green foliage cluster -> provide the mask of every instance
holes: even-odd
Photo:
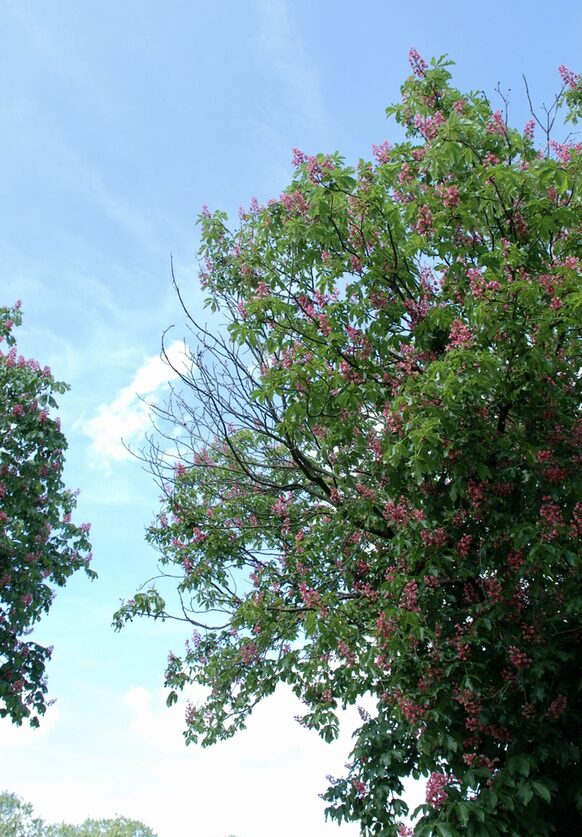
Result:
[[[148,455],[167,497],[148,538],[160,552],[161,571],[178,580],[182,618],[195,627],[183,653],[171,655],[166,674],[170,703],[191,683],[207,687],[207,699],[187,709],[186,739],[208,744],[237,732],[259,700],[287,682],[306,707],[301,722],[330,740],[338,733],[337,708],[371,697],[376,709],[362,714],[347,775],[332,780],[324,797],[332,820],[360,822],[363,835],[407,835],[403,778],[427,778],[426,803],[416,811],[415,836],[582,834],[581,754],[582,498],[580,481],[581,171],[580,146],[554,141],[547,122],[540,150],[534,141],[535,120],[520,133],[479,93],[464,95],[451,85],[448,60],[425,63],[414,51],[401,102],[387,110],[407,131],[406,141],[374,148],[375,161],[349,167],[338,154],[310,156],[296,150],[294,180],[281,197],[262,207],[254,201],[234,231],[223,212],[202,211],[202,275],[210,307],[228,321],[227,337],[189,321],[198,346],[185,387],[159,414],[161,433]],[[124,604],[115,616],[118,627],[139,615],[168,619],[172,615],[160,590],[153,586]],[[553,109],[580,116],[582,92],[579,78],[562,67],[564,84]],[[164,428],[177,460],[165,453]]]
[[[88,524],[76,525],[70,520],[76,504],[76,496],[63,486],[62,475],[66,442],[58,419],[49,414],[57,405],[54,395],[65,393],[67,385],[54,380],[50,370],[18,354],[13,329],[21,324],[20,305],[0,308],[0,342],[5,341],[8,347],[7,353],[0,351],[0,717],[9,716],[17,725],[27,718],[36,727],[47,706],[45,668],[52,650],[27,638],[32,628],[50,608],[54,597],[54,587],[64,585],[73,572],[82,567],[91,579],[96,575],[89,567]]]
[[[42,819],[34,816],[33,806],[12,793],[2,792],[0,796],[0,834],[4,837],[157,837],[154,831],[141,822],[123,817],[117,817],[113,819],[88,819],[79,825],[72,825],[64,823],[53,825],[45,823]]]

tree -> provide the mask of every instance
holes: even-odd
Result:
[[[71,825],[64,823],[53,825],[48,824],[40,818],[34,816],[33,806],[12,793],[2,792],[0,796],[0,832],[3,837],[158,837],[152,830],[141,822],[118,816],[113,819],[86,819],[81,825]]]
[[[113,819],[87,819],[79,825],[69,825],[64,823],[48,826],[44,837],[158,837],[154,831],[140,821],[118,816]]]
[[[178,579],[180,609],[174,614],[156,585],[141,590],[115,614],[118,627],[139,615],[182,619],[196,629],[183,654],[171,654],[166,673],[170,704],[189,683],[207,687],[206,699],[186,709],[186,740],[208,744],[236,733],[259,700],[286,682],[307,706],[301,722],[329,740],[338,733],[337,708],[371,696],[375,711],[363,714],[346,777],[333,779],[324,797],[330,819],[359,822],[364,835],[408,834],[402,778],[427,778],[426,803],[417,810],[414,835],[580,834],[582,829],[581,756],[581,498],[576,445],[581,433],[580,146],[555,140],[552,131],[561,107],[573,123],[582,111],[580,78],[562,66],[563,87],[550,108],[517,132],[483,94],[463,95],[450,85],[449,60],[426,62],[412,50],[412,74],[402,86],[402,101],[387,110],[406,129],[405,141],[373,147],[375,160],[350,168],[338,154],[309,156],[296,149],[294,182],[278,199],[260,207],[255,200],[232,232],[223,213],[202,210],[202,280],[210,308],[227,320],[227,333],[198,325],[185,306],[193,335],[192,368],[165,408],[156,410],[160,431],[145,454],[165,493],[162,510],[147,536],[160,553],[161,574]],[[533,142],[536,126],[543,130],[542,149]]]
[[[26,717],[34,727],[47,708],[45,668],[53,650],[26,638],[43,614],[48,612],[54,597],[54,585],[62,586],[75,570],[83,568],[91,579],[96,575],[89,567],[89,524],[76,525],[70,521],[76,502],[75,494],[65,489],[62,482],[63,456],[67,444],[58,419],[50,417],[50,410],[56,408],[55,393],[63,394],[68,388],[66,384],[55,381],[48,367],[41,368],[35,360],[28,360],[18,354],[13,328],[21,324],[20,302],[11,308],[0,308],[0,342],[6,340],[8,347],[6,355],[0,349],[0,717],[7,716],[19,725]]]
[[[39,818],[34,817],[33,805],[26,803],[15,794],[4,791],[0,793],[0,824],[3,837],[44,837],[43,832],[44,822]]]

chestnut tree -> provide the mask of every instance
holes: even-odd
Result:
[[[55,594],[55,587],[63,586],[74,571],[83,568],[91,579],[96,575],[90,568],[89,524],[77,525],[70,519],[76,505],[76,495],[65,488],[62,479],[66,441],[61,429],[59,419],[51,414],[57,406],[55,395],[64,393],[69,386],[54,379],[50,369],[19,354],[13,329],[21,324],[20,302],[11,307],[0,307],[0,339],[7,347],[7,352],[0,350],[0,717],[8,717],[19,725],[26,719],[36,727],[47,706],[46,664],[53,650],[29,638],[33,627],[50,608]]]
[[[182,619],[194,628],[183,652],[170,654],[166,675],[170,704],[190,683],[206,686],[205,699],[186,710],[186,740],[210,744],[239,730],[257,702],[286,682],[306,706],[300,722],[332,740],[338,731],[337,709],[368,697],[346,775],[329,780],[327,815],[335,821],[359,821],[363,835],[572,835],[582,833],[581,754],[582,599],[580,442],[581,436],[581,146],[553,137],[559,114],[574,123],[581,111],[582,89],[578,75],[561,66],[562,86],[552,105],[517,131],[482,93],[463,94],[453,87],[446,57],[427,63],[413,49],[400,103],[387,110],[407,132],[404,141],[373,146],[374,160],[350,167],[339,154],[311,156],[295,149],[293,181],[280,197],[261,207],[255,199],[232,229],[224,212],[202,211],[202,279],[209,307],[226,322],[225,330],[201,326],[190,314],[192,365],[166,407],[156,409],[160,431],[146,455],[164,490],[163,506],[147,537],[160,553],[161,574],[178,581],[179,609],[173,612],[159,583],[143,588],[115,614],[118,627],[139,615]],[[413,830],[401,820],[408,812],[402,781],[409,776],[426,779],[426,803],[415,812]]]

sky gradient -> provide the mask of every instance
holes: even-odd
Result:
[[[148,426],[147,410],[135,394],[161,401],[169,373],[159,360],[161,332],[175,324],[167,339],[178,359],[186,329],[170,280],[170,259],[192,312],[203,310],[197,279],[197,214],[204,203],[234,216],[255,194],[261,202],[279,195],[292,176],[291,148],[312,152],[340,150],[350,162],[370,155],[371,144],[400,138],[398,127],[385,121],[384,108],[397,99],[412,45],[426,58],[447,53],[455,60],[454,83],[462,89],[482,89],[496,102],[496,84],[510,93],[510,122],[520,128],[530,118],[521,75],[526,74],[534,104],[550,103],[560,84],[558,65],[581,69],[582,7],[574,0],[463,3],[318,0],[169,0],[163,5],[152,0],[0,0],[0,151],[4,171],[0,183],[0,304],[23,300],[24,325],[17,335],[21,352],[51,366],[56,377],[72,385],[59,410],[69,443],[65,481],[81,490],[77,521],[91,520],[97,582],[75,577],[59,595],[35,637],[56,647],[49,671],[50,695],[57,698],[39,732],[0,723],[0,786],[27,798],[45,819],[74,821],[118,813],[143,820],[165,837],[278,837],[356,835],[358,828],[324,824],[318,793],[325,789],[325,773],[340,772],[348,753],[353,714],[346,719],[344,738],[330,748],[292,721],[298,709],[289,695],[281,691],[259,708],[241,737],[208,750],[185,748],[181,736],[184,705],[166,711],[161,678],[169,649],[183,646],[184,629],[170,624],[135,624],[115,635],[109,624],[119,602],[155,572],[155,554],[144,542],[144,530],[158,508],[156,485],[119,439],[139,450]]]

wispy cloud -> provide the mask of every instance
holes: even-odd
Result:
[[[81,424],[81,431],[91,439],[91,457],[93,464],[106,470],[110,470],[112,462],[132,457],[126,446],[140,445],[151,425],[150,418],[150,405],[157,403],[171,381],[178,378],[180,372],[186,373],[191,367],[192,362],[182,341],[175,341],[166,348],[166,358],[156,356],[148,358],[137,371],[129,384],[120,389],[111,402],[99,406],[96,415]]]
[[[259,23],[257,38],[258,46],[286,86],[291,96],[294,112],[300,114],[310,130],[319,135],[327,133],[327,113],[321,89],[320,75],[316,65],[307,53],[302,40],[300,32],[292,16],[288,0],[253,0]]]

